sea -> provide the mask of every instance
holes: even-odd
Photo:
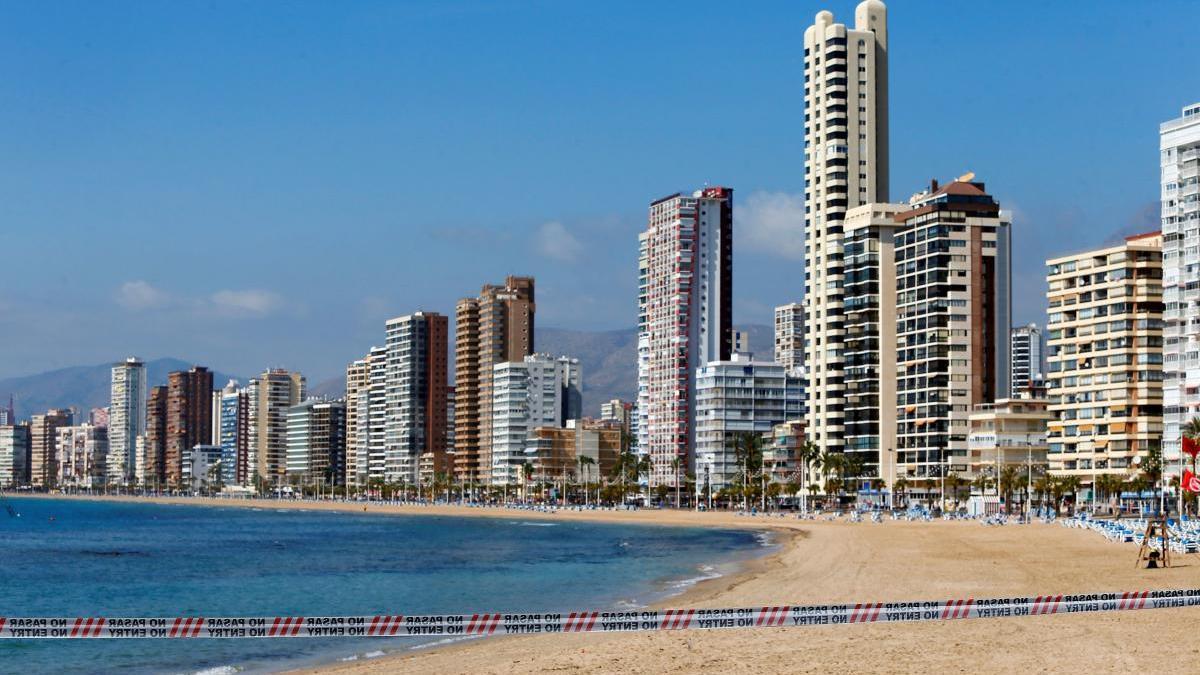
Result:
[[[575,609],[632,609],[680,592],[700,580],[725,574],[772,546],[761,532],[523,519],[519,510],[504,518],[374,515],[369,513],[279,509],[266,502],[256,508],[10,498],[19,518],[0,511],[0,616],[65,617],[285,616],[568,611]],[[0,640],[0,673],[261,673],[359,659],[428,647],[439,638],[424,638],[29,640]]]

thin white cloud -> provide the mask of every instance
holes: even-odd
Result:
[[[735,210],[735,250],[758,252],[794,260],[804,260],[804,203],[803,194],[757,191],[750,194]]]
[[[263,316],[271,314],[283,306],[283,300],[279,295],[270,291],[258,289],[247,289],[243,290],[222,290],[213,294],[210,299],[213,306],[221,313],[237,316]]]
[[[171,303],[171,296],[166,292],[153,286],[145,281],[137,280],[123,283],[116,292],[115,300],[120,306],[132,311],[141,311],[165,307]]]
[[[549,258],[563,262],[575,262],[583,251],[583,246],[579,240],[559,222],[552,221],[544,224],[539,228],[536,237],[536,247],[541,254]]]

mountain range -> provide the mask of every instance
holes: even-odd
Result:
[[[52,408],[76,408],[84,417],[91,408],[109,406],[111,393],[111,370],[113,362],[93,365],[68,367],[31,375],[0,379],[0,403],[6,406],[9,395],[13,396],[16,415],[19,420]],[[146,362],[148,385],[153,386],[166,385],[168,373],[192,367],[192,362],[176,358],[161,358]],[[213,371],[214,387],[223,387],[229,379],[246,380],[234,375]]]
[[[554,328],[538,328],[535,339],[536,351],[560,355],[569,355],[579,359],[583,377],[584,414],[598,416],[601,403],[614,398],[630,401],[636,397],[636,328],[605,331],[584,331]],[[24,418],[51,408],[74,407],[84,413],[92,408],[109,405],[111,362],[93,365],[69,367],[26,376],[0,379],[0,403],[6,403],[10,393],[14,398],[17,417]],[[770,358],[773,351],[773,328],[754,324],[737,327],[749,334],[750,351],[763,358]],[[148,382],[152,386],[165,384],[168,372],[190,368],[191,362],[177,358],[161,358],[146,362]],[[314,396],[338,397],[344,394],[345,378],[337,377],[310,384],[309,393]],[[214,386],[221,387],[231,378],[245,383],[247,378],[214,371]]]

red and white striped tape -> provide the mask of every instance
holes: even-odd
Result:
[[[316,616],[258,617],[171,617],[149,618],[76,617],[64,618],[0,617],[0,639],[203,638],[391,637],[412,636],[487,636],[499,634],[616,632],[697,629],[769,628],[848,624],[934,621],[1154,609],[1200,606],[1200,589],[1164,590],[1072,595],[1056,594],[1027,597],[979,599],[972,597],[938,601],[881,602],[829,605],[782,605],[747,608],[710,609],[706,608],[618,611],[577,611],[562,613],[487,613],[432,615]]]

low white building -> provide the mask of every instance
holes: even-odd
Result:
[[[56,482],[59,487],[74,488],[102,488],[105,484],[108,443],[107,427],[85,424],[58,428],[55,457],[56,463]]]
[[[770,436],[775,426],[789,420],[798,419],[801,414],[801,389],[799,379],[789,375],[783,365],[768,361],[754,361],[752,354],[733,354],[729,361],[713,361],[697,370],[697,395],[695,473],[697,494],[704,494],[706,486],[714,492],[733,484],[737,475],[742,471],[730,442],[741,431]]]
[[[567,421],[582,417],[582,394],[581,373],[578,360],[567,357],[555,357],[545,354],[527,355],[523,362],[504,362],[494,365],[492,383],[492,456],[491,481],[493,485],[517,484],[521,481],[520,468],[525,461],[526,441],[533,430],[540,427],[564,427]]]

